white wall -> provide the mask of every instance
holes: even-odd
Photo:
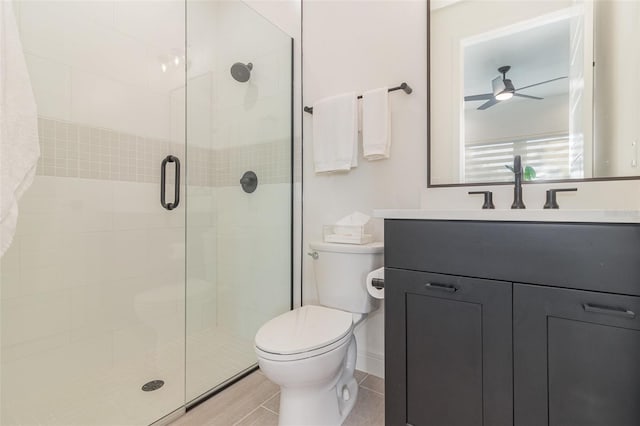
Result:
[[[317,175],[313,172],[311,115],[304,116],[304,223],[303,246],[305,252],[309,241],[320,239],[322,225],[330,223],[354,210],[370,213],[372,209],[385,208],[462,209],[480,209],[480,200],[467,194],[471,187],[443,188],[426,188],[426,141],[426,8],[422,1],[341,1],[304,1],[303,6],[304,40],[304,69],[303,104],[308,105],[323,97],[354,90],[360,93],[367,89],[407,81],[415,90],[409,97],[401,93],[390,94],[393,115],[392,148],[391,159],[370,163],[360,157],[360,166],[347,174]],[[542,208],[545,192],[549,188],[574,186],[579,188],[578,193],[566,193],[559,197],[560,207],[567,209],[640,209],[640,180],[566,184],[525,185],[524,200],[529,208]],[[357,335],[359,347],[358,368],[381,375],[384,355],[382,310],[371,317]],[[303,295],[305,303],[315,303],[317,299],[310,258],[303,256]],[[512,185],[499,185],[485,188],[494,191],[496,208],[509,208],[513,197]],[[377,222],[376,237],[382,239],[382,224]]]
[[[33,1],[20,3],[18,8],[20,31],[40,116],[79,123],[157,138],[169,138],[171,131],[169,91],[184,84],[183,74],[179,68],[161,72],[159,57],[175,52],[183,56],[184,36],[184,6],[180,1],[156,2],[151,6],[135,2],[57,2]]]
[[[315,175],[313,165],[312,115],[306,114],[303,119],[304,133],[304,222],[303,251],[307,252],[308,242],[322,239],[322,224],[329,224],[356,210],[371,214],[373,209],[382,207],[405,208],[418,208],[420,194],[426,183],[426,6],[424,1],[304,1],[303,6],[303,40],[304,60],[303,104],[310,105],[323,97],[351,91],[361,93],[365,90],[407,82],[414,90],[410,96],[400,91],[390,94],[392,118],[392,136],[391,159],[368,163],[360,154],[358,167],[345,174]],[[358,345],[358,368],[382,376],[384,352],[383,335],[383,308],[371,316],[357,333]],[[303,303],[315,303],[317,299],[311,259],[304,255],[303,264]],[[382,221],[377,219],[375,233],[377,241],[382,239]]]
[[[640,35],[638,24],[640,17],[640,3],[631,1],[595,1],[595,54],[596,72],[595,97],[597,104],[594,112],[595,154],[594,174],[598,176],[620,175],[636,175],[640,174],[640,119],[640,105],[631,94],[640,93],[640,57],[637,52]]]
[[[622,180],[621,181],[587,182],[573,182],[546,184],[525,184],[523,188],[523,201],[528,209],[541,209],[545,202],[545,191],[554,188],[567,188],[576,187],[579,191],[558,194],[558,202],[561,209],[634,210],[640,209],[640,180]],[[478,191],[488,190],[493,192],[493,198],[496,209],[509,209],[513,200],[513,184],[508,184],[490,186],[425,188],[422,193],[420,208],[430,210],[472,210],[479,209],[483,203],[480,197],[467,195],[469,190]]]

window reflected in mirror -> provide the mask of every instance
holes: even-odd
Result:
[[[639,175],[637,145],[640,138],[640,110],[630,93],[640,94],[640,49],[640,2],[620,0],[576,1],[515,1],[442,0],[430,2],[430,160],[429,169],[430,185],[511,182],[514,176],[509,168],[516,154],[522,157],[525,180],[537,181],[582,179]]]
[[[509,165],[516,154],[521,156],[526,179],[561,179],[573,177],[584,178],[583,156],[583,132],[576,132],[575,125],[580,119],[570,107],[570,98],[580,98],[583,82],[578,78],[569,79],[569,75],[582,74],[583,61],[569,61],[571,45],[582,51],[581,16],[565,16],[556,13],[543,19],[537,19],[461,40],[462,46],[464,77],[464,105],[463,112],[464,142],[462,180],[468,183],[513,180],[512,172],[504,165]],[[570,63],[580,69],[571,73]]]

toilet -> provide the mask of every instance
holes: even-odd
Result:
[[[318,293],[319,305],[306,305],[283,314],[265,323],[258,331],[255,338],[255,349],[260,367],[266,377],[281,387],[279,418],[279,424],[283,426],[340,425],[348,415],[357,400],[358,386],[354,376],[357,352],[354,328],[379,306],[379,301],[368,294],[366,287],[366,277],[369,272],[383,266],[383,243],[354,245],[318,242],[310,244]]]

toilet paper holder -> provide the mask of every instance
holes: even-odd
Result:
[[[373,278],[371,281],[371,285],[375,288],[379,290],[384,289],[384,279],[380,278]]]

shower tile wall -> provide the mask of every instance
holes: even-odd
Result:
[[[19,27],[38,108],[42,153],[34,183],[21,201],[16,240],[0,262],[2,424],[13,424],[148,424],[169,407],[178,408],[184,401],[185,315],[190,339],[204,348],[217,341],[216,353],[238,346],[238,352],[224,355],[252,363],[253,352],[246,353],[256,322],[273,315],[273,300],[289,301],[289,285],[255,287],[256,280],[289,283],[289,270],[269,261],[275,252],[288,257],[290,182],[289,134],[268,115],[289,99],[270,99],[268,90],[259,94],[232,80],[228,73],[232,51],[215,70],[198,73],[189,80],[191,99],[199,81],[207,80],[207,97],[204,101],[202,127],[194,116],[189,119],[189,152],[185,153],[184,72],[175,68],[163,73],[157,58],[184,45],[184,28],[173,24],[184,12],[184,2],[87,2],[18,2]],[[169,153],[186,158],[189,232],[185,245],[185,203],[169,213],[159,205],[159,161]],[[186,394],[189,400],[241,368],[233,364],[225,371],[204,371],[215,367],[217,360],[193,351],[187,355],[193,389]],[[175,301],[164,314],[168,327],[159,333],[141,319],[140,302],[148,293],[160,290]],[[257,83],[280,78],[269,61],[281,61],[285,51],[275,59],[255,57]],[[252,196],[241,191],[238,181],[247,168],[257,171],[261,185]],[[168,384],[151,398],[139,391],[141,384],[160,375]],[[214,90],[235,98],[235,106],[216,105],[211,99]],[[236,117],[244,111],[249,120],[267,122],[261,134]],[[226,339],[217,325],[238,325],[242,331]],[[185,248],[189,255],[185,313]],[[274,204],[283,207],[285,214],[263,207]],[[160,333],[168,337],[160,348]],[[221,119],[214,129],[212,115]],[[199,68],[195,56],[191,70]],[[257,319],[247,317],[256,310]]]
[[[175,405],[182,400],[181,369],[168,369],[167,365],[183,366],[182,332],[184,321],[184,305],[180,303],[184,269],[184,225],[180,210],[168,216],[156,205],[157,184],[135,184],[110,181],[39,176],[21,201],[18,230],[13,244],[1,262],[2,346],[2,416],[31,414],[33,424],[81,424],[87,420],[77,407],[85,405],[104,415],[105,422],[142,422],[153,420],[154,409],[169,401]],[[169,289],[176,301],[172,310],[166,313],[176,327],[166,331],[173,341],[162,348],[162,360],[158,355],[158,338],[150,326],[141,321],[136,300],[141,294],[159,287]],[[129,400],[135,400],[141,384],[160,374],[170,383],[164,396],[131,418],[117,418],[107,415],[112,406],[120,404],[128,411]],[[19,418],[3,418],[2,424],[32,424]],[[129,385],[115,388],[110,385],[119,382]],[[127,207],[113,210],[118,205]]]
[[[160,163],[166,155],[173,154],[184,160],[184,144],[164,139],[151,138],[107,129],[81,125],[69,122],[40,117],[38,122],[41,148],[41,155],[37,169],[37,175],[62,177],[71,177],[136,182],[159,183],[160,175]],[[189,149],[188,170],[188,184],[199,186],[238,186],[240,178],[244,172],[250,169],[256,172],[261,184],[286,183],[290,181],[291,152],[287,140],[280,139],[242,146],[216,149],[194,147]],[[168,182],[172,182],[173,173],[168,172]]]
[[[168,214],[159,205],[152,163],[170,143],[184,146],[184,133],[175,117],[181,96],[174,89],[185,85],[183,73],[162,73],[156,66],[158,53],[184,44],[184,4],[166,1],[146,8],[132,2],[15,2],[21,39],[38,108],[42,155],[35,181],[19,203],[19,222],[14,242],[0,264],[2,424],[88,425],[93,424],[148,424],[184,402],[184,300],[184,207]],[[144,294],[161,288],[176,302],[165,312],[172,325],[164,331],[165,339],[140,317]],[[141,402],[140,385],[159,375],[167,380],[163,393]],[[161,31],[135,23],[162,23]],[[140,154],[149,147],[151,153],[147,160]],[[147,145],[148,141],[163,141],[163,146]]]
[[[256,361],[253,346],[253,336],[262,323],[289,308],[291,287],[290,265],[291,201],[291,39],[241,2],[213,2],[189,1],[187,9],[189,53],[193,60],[188,70],[187,105],[188,161],[197,160],[196,170],[190,169],[189,176],[209,173],[206,180],[213,183],[212,190],[188,188],[189,204],[187,238],[187,299],[198,300],[199,283],[215,282],[217,304],[199,316],[189,308],[187,323],[187,364],[199,367],[187,369],[186,392],[188,401],[208,390],[207,383],[219,381],[243,370]],[[213,237],[194,225],[194,216],[202,220],[202,215],[193,211],[194,201],[204,213],[206,205],[213,206],[215,233]],[[233,80],[229,69],[234,62],[253,63],[250,81],[243,83]],[[245,194],[237,183],[246,170],[255,170],[260,184],[253,194]],[[212,332],[224,336],[225,346],[210,337]],[[214,258],[215,264],[205,261]],[[213,239],[215,246],[207,244]]]

